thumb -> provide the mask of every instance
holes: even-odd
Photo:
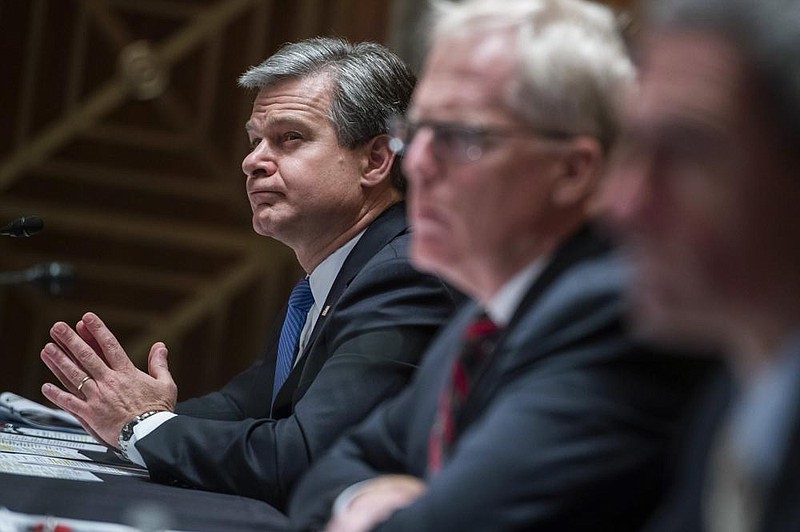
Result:
[[[156,342],[151,348],[148,357],[148,371],[151,376],[158,380],[168,379],[171,380],[171,375],[168,366],[168,352],[167,348],[163,342]]]

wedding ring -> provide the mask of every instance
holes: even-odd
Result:
[[[88,375],[86,375],[80,382],[77,386],[77,391],[79,391],[80,392],[82,388],[87,381],[91,379],[92,378]]]

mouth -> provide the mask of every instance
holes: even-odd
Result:
[[[272,205],[283,197],[284,197],[284,194],[276,191],[266,190],[254,190],[248,191],[248,195],[252,204],[255,205]]]
[[[414,213],[411,219],[411,224],[418,241],[441,242],[446,242],[451,238],[453,229],[447,218],[438,209],[420,209]]]
[[[412,215],[414,222],[433,223],[437,223],[441,224],[445,222],[445,218],[439,209],[429,205],[418,205],[412,209]]]

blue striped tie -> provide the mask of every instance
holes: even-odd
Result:
[[[280,334],[272,397],[273,405],[278,392],[288,377],[293,367],[295,353],[301,332],[304,326],[309,310],[314,302],[313,295],[310,288],[308,277],[304,277],[293,289],[290,295],[285,320]]]

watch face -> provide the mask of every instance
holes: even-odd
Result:
[[[126,442],[130,440],[133,434],[133,427],[137,420],[135,419],[125,425],[121,431],[121,440]]]
[[[137,416],[126,424],[123,427],[120,433],[119,442],[128,442],[132,438],[134,431],[134,426],[138,423],[150,416],[159,412],[157,411],[149,411],[144,413]]]

